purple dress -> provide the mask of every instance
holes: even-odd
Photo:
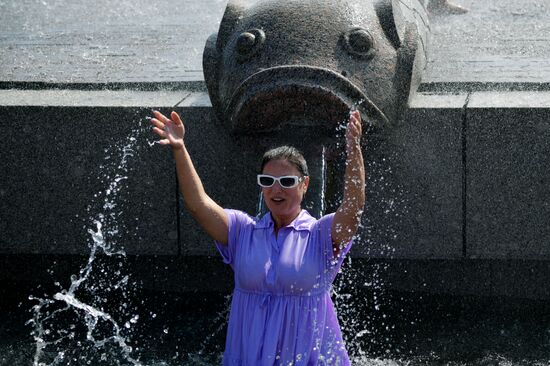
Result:
[[[280,228],[276,238],[274,231],[274,223],[269,212],[259,220],[240,211],[226,209],[229,221],[228,245],[216,244],[226,263],[230,264],[234,272],[235,288],[233,293],[223,362],[224,366],[321,365],[350,365],[330,293],[332,283],[352,242],[345,247],[337,259],[333,259],[331,230],[334,214],[329,214],[316,221],[305,209],[288,226]]]

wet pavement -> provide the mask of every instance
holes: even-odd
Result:
[[[0,81],[63,83],[106,83],[169,82],[202,80],[202,51],[207,37],[217,30],[227,0],[209,0],[172,2],[168,0],[152,1],[141,0],[117,2],[102,0],[91,3],[87,1],[35,0],[12,1],[1,0],[0,8]]]
[[[485,1],[461,0],[452,2],[461,5],[470,10],[465,14],[436,16],[431,21],[433,36],[425,83],[533,83],[537,84],[550,83],[550,11],[550,3],[545,0],[495,0]]]
[[[150,82],[165,83],[202,81],[202,53],[207,36],[217,31],[227,0],[148,1],[142,0],[114,2],[103,0],[92,3],[81,1],[43,0],[37,1],[25,0],[16,2],[1,0],[0,8],[0,82],[92,83],[139,83]],[[453,2],[469,9],[469,13],[458,15],[434,15],[431,20],[433,34],[425,83],[550,83],[550,4],[545,0],[489,0],[485,1],[457,0]]]

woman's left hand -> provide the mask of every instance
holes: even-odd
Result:
[[[354,147],[359,145],[362,133],[362,128],[360,112],[356,110],[349,114],[350,115],[346,131],[346,149],[349,154]]]
[[[338,256],[341,249],[345,247],[354,236],[358,229],[365,203],[365,171],[360,142],[362,131],[361,119],[359,111],[353,111],[350,116],[346,131],[346,167],[344,179],[344,196],[340,205],[334,217],[331,231],[333,243],[333,252],[334,258]]]

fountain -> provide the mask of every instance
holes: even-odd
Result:
[[[91,314],[109,323],[110,311],[96,312],[70,293],[70,274],[78,273],[90,254],[90,219],[103,210],[103,201],[89,198],[103,195],[117,174],[105,175],[101,167],[151,109],[180,111],[188,127],[188,145],[207,190],[224,206],[256,213],[258,191],[253,178],[261,152],[282,141],[302,148],[309,161],[314,180],[305,206],[316,216],[335,208],[341,187],[341,121],[354,105],[369,124],[364,141],[368,197],[360,235],[335,298],[341,309],[362,290],[370,293],[365,302],[352,304],[365,318],[347,325],[357,354],[395,354],[423,349],[423,322],[406,320],[415,335],[402,342],[392,327],[403,315],[388,308],[421,304],[433,293],[451,300],[436,308],[441,322],[454,311],[464,323],[454,324],[465,336],[469,324],[477,324],[476,311],[458,304],[456,297],[472,296],[490,310],[513,299],[549,300],[550,294],[544,279],[550,274],[548,240],[548,124],[550,71],[548,67],[548,6],[543,0],[478,2],[457,0],[458,7],[443,1],[334,1],[329,8],[318,1],[229,1],[210,0],[181,5],[162,0],[154,5],[141,0],[116,7],[101,0],[91,14],[83,4],[46,0],[37,4],[0,2],[0,14],[10,14],[0,45],[0,87],[3,133],[0,198],[0,256],[1,300],[31,293]],[[231,286],[230,275],[207,238],[182,207],[169,154],[139,138],[135,147],[141,151],[126,181],[117,221],[122,235],[116,244],[125,249],[127,272],[140,287],[176,298],[173,294],[226,293]],[[217,337],[223,337],[224,309],[210,305],[217,316],[200,320],[211,337],[200,350],[203,354],[216,347]],[[174,336],[170,358],[182,361],[185,327],[169,326],[159,321],[159,344]],[[426,349],[425,355],[446,353],[455,333],[439,335],[441,349]],[[522,336],[522,328],[515,326],[494,331],[511,339]],[[84,16],[93,24],[88,30],[76,25]],[[163,22],[151,22],[151,13],[163,18]],[[544,322],[547,314],[533,311]],[[135,315],[129,312],[121,327]],[[492,354],[476,358],[494,360]],[[172,307],[162,299],[163,310]],[[202,307],[192,313],[199,319]]]

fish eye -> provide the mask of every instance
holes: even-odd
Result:
[[[263,30],[259,29],[251,29],[240,34],[236,41],[236,48],[238,55],[238,61],[243,62],[250,58],[260,50],[265,40],[265,34]]]
[[[353,28],[344,33],[343,37],[343,41],[344,47],[349,54],[365,59],[369,59],[373,57],[375,53],[374,44],[374,39],[368,30],[361,28]]]

